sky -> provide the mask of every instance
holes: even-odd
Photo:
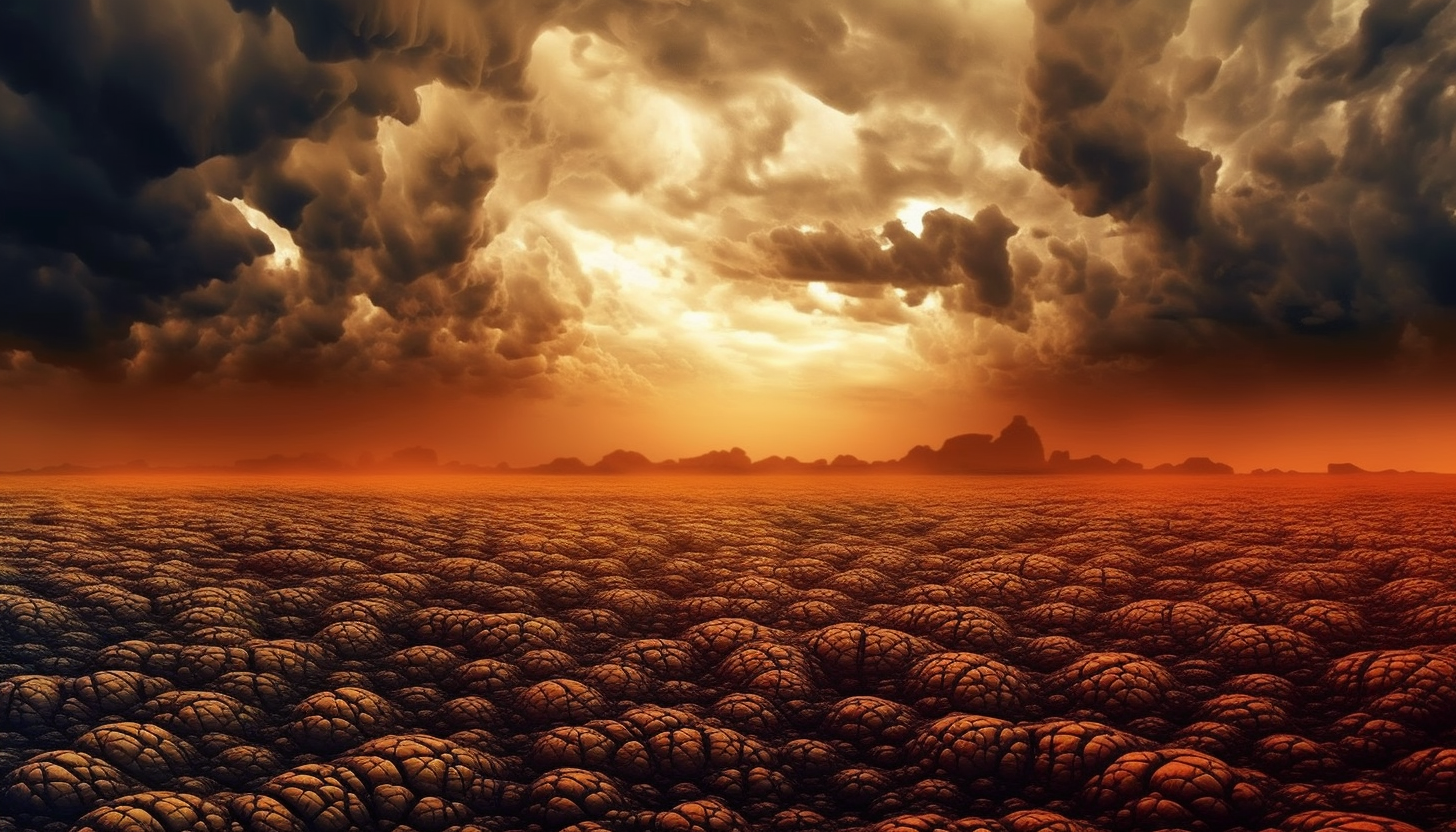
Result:
[[[522,465],[628,447],[662,459],[740,445],[753,456],[892,458],[957,433],[991,433],[1025,413],[1050,448],[1154,463],[1208,455],[1238,467],[1322,469],[1327,462],[1456,472],[1456,6],[1451,0],[793,0],[771,3],[668,0],[57,0],[0,6],[0,470],[57,463],[205,464],[273,453],[326,452],[346,459],[424,444],[451,460]]]

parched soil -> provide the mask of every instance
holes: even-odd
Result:
[[[428,481],[16,479],[0,484],[0,830],[577,831],[808,830],[1055,832],[1174,829],[1381,832],[1456,828],[1456,492],[1451,479],[1058,478],[566,479],[437,477]]]

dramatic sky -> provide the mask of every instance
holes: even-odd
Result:
[[[51,0],[0,4],[0,469],[60,462],[216,462],[268,452],[378,453],[422,443],[463,461],[528,463],[631,446],[659,459],[740,444],[752,454],[893,456],[957,432],[996,432],[1015,412],[1028,414],[1050,447],[1158,462],[1198,454],[1251,466],[1321,468],[1328,460],[1456,472],[1456,2],[1442,0]]]

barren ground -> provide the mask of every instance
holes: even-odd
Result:
[[[428,480],[10,479],[0,483],[0,830],[639,830],[913,830],[1041,832],[1106,829],[1456,830],[1456,478],[666,478],[654,479],[436,478]]]

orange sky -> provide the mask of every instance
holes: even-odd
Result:
[[[738,445],[756,459],[775,454],[810,460],[849,452],[865,459],[896,459],[917,443],[938,446],[946,437],[963,432],[995,433],[1009,421],[1012,404],[928,396],[914,402],[830,401],[821,396],[763,399],[706,396],[629,404],[573,403],[555,399],[511,400],[438,395],[430,399],[369,391],[321,399],[311,390],[167,390],[119,397],[107,390],[58,391],[0,403],[0,416],[26,441],[6,444],[0,465],[7,469],[53,464],[58,460],[104,465],[144,458],[154,465],[228,464],[239,458],[320,452],[351,462],[366,452],[379,459],[400,448],[422,444],[437,449],[442,459],[487,465],[503,462],[520,467],[572,455],[590,462],[624,446],[660,460]],[[1328,462],[1352,462],[1366,468],[1456,472],[1456,442],[1447,441],[1456,418],[1456,399],[1398,401],[1345,391],[1213,408],[1204,403],[1169,406],[1125,400],[1083,401],[1074,410],[1051,400],[1021,404],[1049,450],[1129,458],[1150,465],[1208,455],[1241,471],[1267,467],[1321,472]]]
[[[1456,106],[1446,69],[1456,60],[1456,6],[1307,0],[976,0],[755,3],[440,0],[409,13],[385,0],[349,0],[301,17],[296,4],[211,2],[133,8],[39,4],[16,15],[9,37],[45,48],[6,51],[0,75],[0,470],[69,462],[219,463],[273,453],[328,452],[346,460],[421,443],[462,462],[527,464],[629,447],[663,459],[739,445],[755,456],[892,458],[960,432],[996,433],[1016,412],[1028,415],[1049,448],[1157,463],[1203,454],[1236,466],[1321,470],[1327,462],[1456,472],[1456,217]],[[136,90],[121,109],[114,87]]]

